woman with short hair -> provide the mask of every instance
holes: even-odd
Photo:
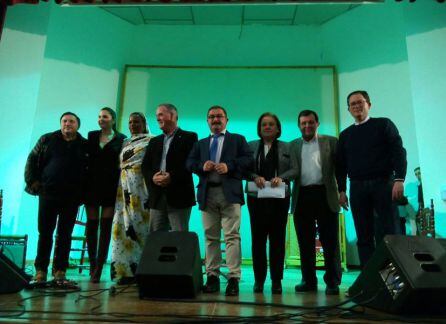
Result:
[[[249,143],[255,157],[255,167],[249,179],[255,183],[256,190],[247,190],[247,204],[250,216],[252,243],[252,254],[255,282],[253,290],[257,293],[262,293],[267,274],[267,254],[266,245],[269,238],[269,265],[272,284],[272,294],[282,294],[282,288],[281,281],[283,277],[285,250],[285,241],[286,227],[290,202],[289,185],[291,174],[291,161],[287,143],[278,140],[281,134],[281,123],[275,114],[267,112],[261,115],[257,124],[257,132],[260,139]],[[284,198],[257,198],[258,190],[264,188],[268,181],[272,187],[276,187],[284,183],[288,185]]]

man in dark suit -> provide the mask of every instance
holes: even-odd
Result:
[[[290,155],[296,160],[297,172],[292,193],[293,197],[291,211],[294,217],[294,222],[300,250],[302,282],[294,287],[296,292],[317,291],[317,281],[315,265],[316,260],[315,253],[316,223],[323,250],[325,267],[326,271],[324,278],[326,285],[326,295],[339,295],[339,285],[341,281],[341,272],[338,233],[338,214],[339,210],[337,186],[335,176],[335,167],[337,139],[331,136],[321,135],[317,133],[319,122],[317,113],[311,110],[303,110],[298,117],[298,125],[303,136],[290,143]]]
[[[171,104],[160,104],[157,109],[156,114],[157,121],[163,134],[157,136],[150,141],[143,160],[142,167],[142,171],[149,194],[148,202],[151,217],[150,222],[150,231],[167,231],[170,229],[174,231],[188,231],[190,215],[192,206],[195,205],[195,196],[192,175],[185,167],[186,160],[194,144],[198,140],[197,133],[185,131],[178,127],[178,113],[176,107]]]
[[[213,106],[208,110],[207,119],[212,135],[201,140],[194,145],[187,161],[187,168],[198,175],[200,179],[198,187],[197,197],[202,216],[203,225],[206,239],[206,265],[207,281],[203,292],[210,293],[220,291],[219,273],[222,259],[221,254],[220,238],[222,228],[226,247],[226,264],[229,270],[229,278],[226,292],[226,296],[236,296],[239,292],[238,282],[241,274],[240,267],[241,263],[240,242],[240,207],[244,202],[242,183],[243,174],[252,168],[254,162],[251,151],[245,139],[242,135],[226,132],[226,125],[228,121],[226,110],[220,106]]]

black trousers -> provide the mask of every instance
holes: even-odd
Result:
[[[373,180],[365,180],[361,181],[353,180],[350,181],[350,203],[356,232],[358,252],[361,266],[362,268],[374,253],[376,244],[382,241],[384,236],[390,234],[400,234],[400,230],[397,207],[392,201],[392,195],[393,181],[386,179],[377,179]]]
[[[70,253],[72,233],[74,226],[79,205],[78,203],[64,201],[62,200],[52,200],[39,197],[38,226],[39,236],[38,240],[37,255],[35,261],[35,269],[47,272],[49,264],[53,242],[53,234],[57,224],[56,240],[53,261],[53,271],[61,270],[64,271],[68,268],[69,251]]]
[[[325,186],[315,186],[301,187],[298,194],[296,210],[294,216],[294,222],[300,250],[302,280],[311,285],[317,285],[316,268],[316,253],[315,249],[316,229],[316,225],[319,234],[319,238],[323,249],[325,268],[324,280],[327,286],[338,286],[341,282],[342,275],[340,261],[338,230],[338,213],[331,211],[328,205]]]
[[[282,199],[269,198],[259,199],[248,195],[247,200],[247,204],[250,216],[252,243],[252,252],[253,266],[255,281],[259,283],[264,283],[267,275],[267,254],[266,249],[267,239],[269,239],[269,254],[270,276],[272,281],[278,281],[282,280],[283,276],[285,249],[286,226],[288,218],[288,213],[290,201],[289,197]]]

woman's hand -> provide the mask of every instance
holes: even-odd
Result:
[[[259,176],[254,179],[254,181],[257,187],[261,189],[265,187],[265,184],[266,180],[262,177]]]
[[[280,177],[276,177],[272,179],[271,180],[271,187],[276,187],[280,185],[283,181]]]

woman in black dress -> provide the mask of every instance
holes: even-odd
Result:
[[[102,269],[107,257],[109,247],[116,195],[120,172],[119,163],[119,156],[124,140],[126,136],[120,133],[116,129],[116,113],[111,108],[105,107],[100,110],[98,121],[101,130],[88,132],[88,152],[89,156],[88,167],[87,187],[85,199],[85,203],[87,214],[87,226],[86,231],[87,243],[90,265],[90,274],[91,282],[98,283],[100,280]],[[99,244],[98,246],[98,229],[100,225]]]

